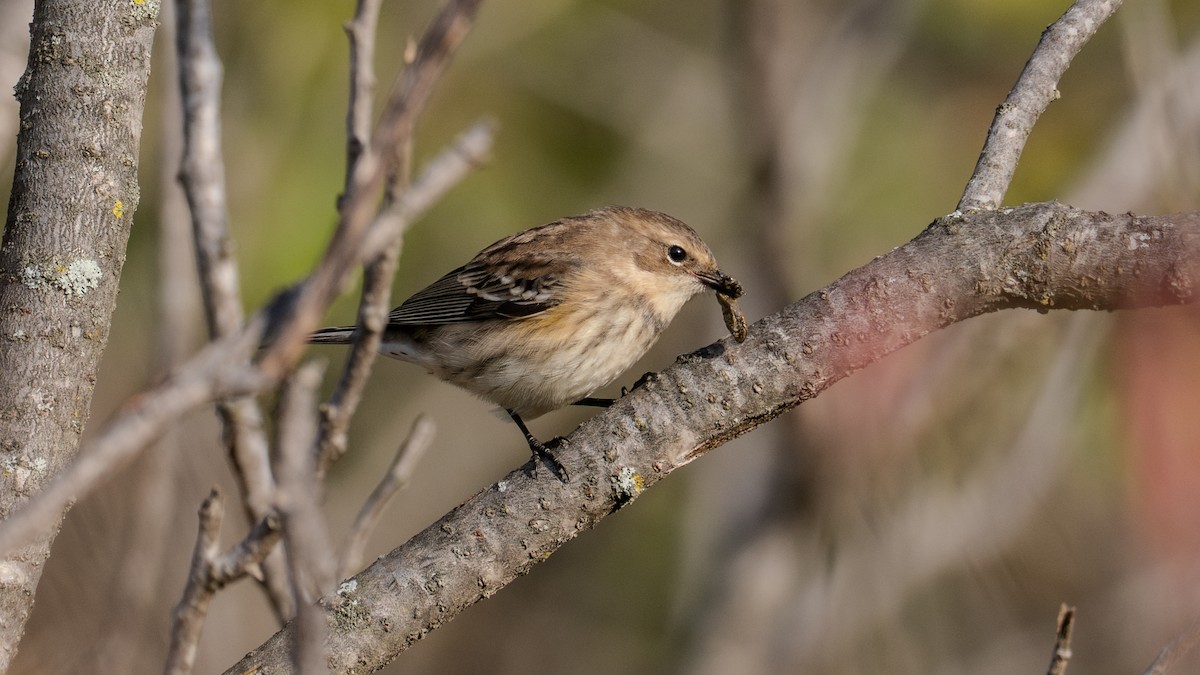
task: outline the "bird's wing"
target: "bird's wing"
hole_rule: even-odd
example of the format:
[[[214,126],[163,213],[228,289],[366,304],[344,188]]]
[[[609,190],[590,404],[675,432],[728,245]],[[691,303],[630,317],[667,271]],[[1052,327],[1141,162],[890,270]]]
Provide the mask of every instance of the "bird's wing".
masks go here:
[[[390,313],[388,323],[402,325],[434,325],[494,319],[528,317],[545,311],[559,304],[564,273],[570,270],[571,261],[530,259],[493,261],[486,266],[477,259],[455,270],[415,294]]]

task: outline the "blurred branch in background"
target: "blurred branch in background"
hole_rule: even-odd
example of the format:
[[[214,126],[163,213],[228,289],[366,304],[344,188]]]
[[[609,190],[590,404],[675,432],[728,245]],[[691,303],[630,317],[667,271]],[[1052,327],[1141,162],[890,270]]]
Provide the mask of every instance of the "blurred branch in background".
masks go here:
[[[16,83],[25,66],[29,48],[29,37],[28,26],[33,10],[33,0],[7,0],[0,3],[0,82],[6,86],[10,83]],[[15,146],[16,135],[7,132],[17,128],[19,107],[16,99],[5,95],[0,98],[0,128],[6,131],[0,135],[0,160],[7,163]]]
[[[182,511],[191,517],[191,505],[178,498],[186,469],[179,448],[188,444],[190,420],[180,427],[169,429],[131,473],[136,483],[130,493],[132,505],[122,555],[111,592],[112,620],[106,626],[97,661],[108,664],[112,672],[143,672],[161,665],[157,654],[148,645],[160,645],[168,639],[160,612],[156,611],[161,588],[166,584],[172,530]],[[195,246],[186,200],[179,183],[177,171],[164,171],[157,174],[157,221],[159,229],[154,286],[157,290],[154,319],[153,365],[155,372],[169,372],[186,358],[200,327],[201,300],[197,286]],[[179,168],[182,154],[181,104],[179,87],[171,86],[158,99],[161,140],[155,149],[160,165]],[[157,69],[177,75],[174,15],[174,2],[163,6],[160,30],[163,34],[155,56]]]
[[[1069,661],[1072,655],[1071,648],[1071,639],[1074,627],[1074,621],[1076,610],[1064,603],[1060,608],[1056,626],[1056,638],[1054,651],[1048,671],[1048,675],[1065,675]]]
[[[1196,644],[1200,643],[1200,620],[1197,620],[1182,634],[1170,643],[1163,647],[1154,661],[1143,673],[1143,675],[1164,675],[1171,672],[1171,668],[1179,663]]]
[[[273,500],[282,520],[283,542],[287,550],[288,574],[297,614],[291,624],[299,637],[290,656],[291,671],[303,675],[328,672],[324,653],[327,630],[321,610],[315,603],[318,598],[333,589],[336,562],[329,532],[320,504],[323,493],[316,470],[317,412],[317,390],[324,369],[312,361],[301,366],[283,383],[277,415],[278,443],[272,468],[279,484]]]
[[[179,177],[189,205],[201,293],[210,340],[229,337],[243,328],[244,315],[233,240],[229,231],[221,127],[221,96],[222,68],[213,39],[211,8],[208,0],[178,0],[176,36],[182,109],[183,147]],[[248,395],[215,401],[223,426],[225,444],[249,523],[263,520],[272,511],[271,496],[275,489],[261,411],[254,397]],[[281,624],[295,613],[284,576],[282,552],[271,554],[264,565],[262,584]]]
[[[429,417],[423,414],[417,417],[408,435],[398,449],[384,476],[367,498],[352,524],[344,542],[339,560],[337,578],[342,579],[349,577],[360,568],[364,549],[367,541],[390,499],[407,484],[416,468],[417,463],[432,444],[436,426]]]
[[[183,596],[174,611],[170,645],[164,670],[168,675],[185,675],[193,671],[201,633],[213,595],[228,585],[248,575],[267,558],[282,535],[281,523],[276,515],[270,514],[249,531],[244,539],[224,554],[220,554],[219,537],[224,516],[224,497],[215,487],[199,508],[199,527],[191,565]]]
[[[926,0],[794,3],[776,0],[738,1],[723,4],[730,18],[727,78],[736,117],[746,183],[733,215],[756,263],[746,275],[746,286],[754,289],[747,301],[764,314],[786,304],[822,275],[820,251],[839,182],[843,180],[864,120],[865,102],[874,96],[912,36],[915,20]],[[725,602],[737,602],[739,594],[719,584],[742,582],[733,570],[745,550],[756,547],[756,538],[776,536],[779,522],[811,522],[833,486],[825,461],[834,451],[812,431],[808,415],[791,413],[754,436],[756,443],[770,448],[768,462],[740,461],[696,491],[689,507],[688,541],[693,550],[679,584],[677,620],[692,653],[703,653],[721,637],[709,634],[732,609]],[[765,571],[783,562],[761,559]]]

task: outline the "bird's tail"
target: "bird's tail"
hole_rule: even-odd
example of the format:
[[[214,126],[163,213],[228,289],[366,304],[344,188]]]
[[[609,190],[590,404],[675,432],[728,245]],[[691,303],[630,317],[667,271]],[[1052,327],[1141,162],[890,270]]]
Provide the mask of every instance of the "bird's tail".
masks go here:
[[[351,326],[347,327],[331,327],[321,329],[309,335],[308,342],[315,344],[350,344],[355,327]]]

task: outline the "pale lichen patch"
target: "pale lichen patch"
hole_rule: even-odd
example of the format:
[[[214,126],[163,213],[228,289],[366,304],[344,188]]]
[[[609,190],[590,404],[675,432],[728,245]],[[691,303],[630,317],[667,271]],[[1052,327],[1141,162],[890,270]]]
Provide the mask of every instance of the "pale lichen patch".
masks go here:
[[[79,259],[64,265],[60,263],[53,263],[45,265],[27,264],[20,274],[21,282],[27,287],[33,290],[56,289],[71,297],[81,297],[98,287],[103,272],[98,262],[92,259]]]

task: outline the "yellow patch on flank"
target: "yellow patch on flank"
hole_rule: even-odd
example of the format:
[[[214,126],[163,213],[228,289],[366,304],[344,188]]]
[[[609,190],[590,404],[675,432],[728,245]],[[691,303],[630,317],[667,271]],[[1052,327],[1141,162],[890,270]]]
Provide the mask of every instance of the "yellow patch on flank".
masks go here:
[[[124,207],[123,202],[118,199],[115,203],[112,210],[113,215],[118,219],[120,219],[123,217]],[[136,4],[140,0],[134,0]],[[144,3],[144,0],[140,1]]]

